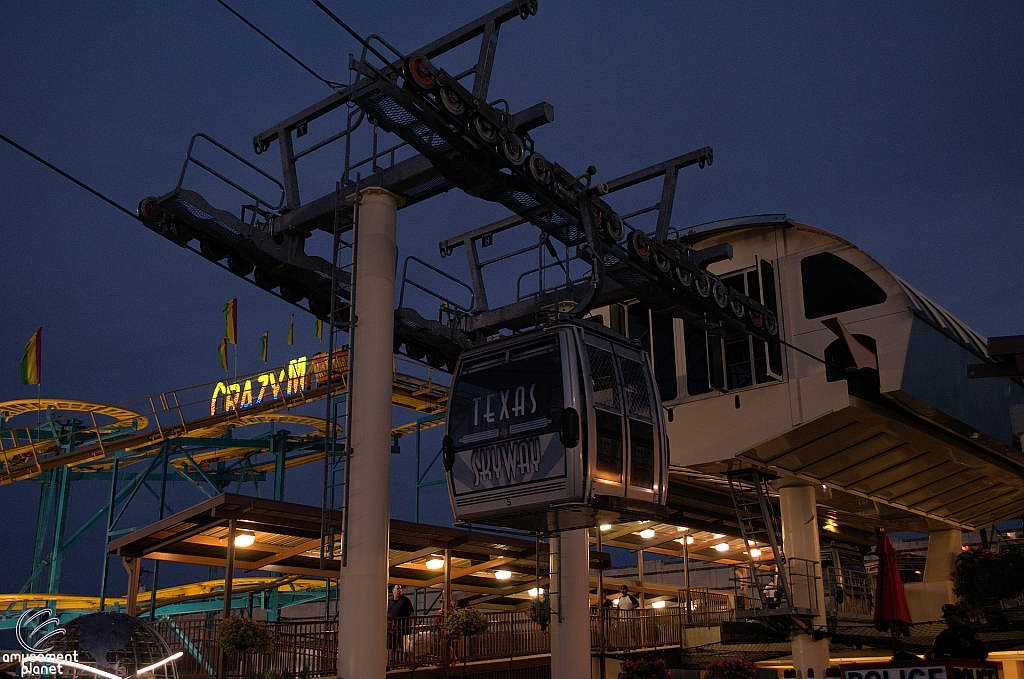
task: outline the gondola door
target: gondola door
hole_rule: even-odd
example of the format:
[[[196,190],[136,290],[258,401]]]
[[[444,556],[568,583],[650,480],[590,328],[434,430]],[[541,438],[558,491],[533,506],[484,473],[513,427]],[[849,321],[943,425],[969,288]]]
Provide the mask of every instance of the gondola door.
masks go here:
[[[663,430],[659,420],[660,415],[659,400],[652,380],[649,357],[641,352],[616,344],[614,348],[620,375],[620,382],[624,406],[627,456],[626,464],[627,472],[626,497],[655,502],[659,500],[662,470],[661,460],[663,455],[660,434]]]
[[[616,361],[614,345],[603,338],[588,336],[585,340],[585,347],[590,376],[593,409],[594,461],[592,466],[594,477],[594,493],[600,495],[625,496],[626,472],[626,430],[623,399],[619,385],[621,381]]]

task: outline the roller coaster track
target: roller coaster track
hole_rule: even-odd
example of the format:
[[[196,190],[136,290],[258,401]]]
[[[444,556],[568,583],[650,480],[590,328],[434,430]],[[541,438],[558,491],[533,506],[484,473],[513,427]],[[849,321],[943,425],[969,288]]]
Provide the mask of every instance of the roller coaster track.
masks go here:
[[[35,594],[16,593],[12,594],[0,594],[0,630],[12,624],[24,609],[52,607],[58,615],[63,611],[99,611],[99,595],[55,594],[51,593]],[[322,589],[325,582],[321,579],[312,579],[292,575],[280,577],[250,577],[233,579],[233,595],[237,596],[274,589],[283,593],[302,592]],[[223,596],[224,581],[220,579],[161,588],[156,591],[156,609],[173,605],[208,600],[217,600],[218,606]],[[106,596],[106,609],[126,606],[127,597]],[[141,611],[148,611],[150,604],[148,598],[138,604]]]
[[[34,477],[64,465],[82,471],[98,471],[112,467],[115,457],[125,464],[147,455],[153,446],[182,439],[182,443],[223,436],[230,428],[262,423],[287,424],[312,427],[312,433],[300,435],[298,439],[321,440],[326,432],[323,419],[281,412],[327,397],[327,386],[318,385],[288,394],[283,391],[278,398],[195,418],[187,418],[177,396],[185,389],[139,400],[150,405],[151,411],[144,415],[128,408],[64,399],[20,400],[0,403],[0,424],[16,416],[38,411],[84,414],[89,421],[48,419],[37,426],[0,429],[0,485]],[[393,405],[430,414],[444,413],[448,387],[434,382],[432,372],[426,379],[399,372],[396,365],[393,378]],[[255,448],[240,441],[238,446],[224,447],[173,461],[180,469],[189,464],[204,465],[248,456]],[[299,453],[287,459],[286,468],[323,460],[323,450],[312,450]],[[347,375],[332,383],[332,396],[348,393]],[[272,472],[273,463],[254,465],[254,472]],[[394,435],[400,436],[410,432],[410,425],[395,427]],[[444,423],[441,418],[422,425],[428,427]],[[112,422],[100,423],[96,416],[111,418]]]

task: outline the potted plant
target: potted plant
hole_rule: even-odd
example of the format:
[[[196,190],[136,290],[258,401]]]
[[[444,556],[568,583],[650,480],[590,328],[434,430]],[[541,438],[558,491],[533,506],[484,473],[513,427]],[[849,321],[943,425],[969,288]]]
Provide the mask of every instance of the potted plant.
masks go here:
[[[441,627],[444,638],[450,640],[477,635],[486,631],[489,626],[489,621],[483,613],[473,607],[450,611],[443,619]]]
[[[664,660],[660,659],[650,659],[642,658],[635,660],[624,660],[621,664],[618,679],[671,679],[672,675]]]
[[[546,631],[550,621],[550,608],[546,599],[541,598],[532,600],[528,611],[528,616],[530,620],[538,624],[542,631]]]
[[[961,553],[957,558],[955,568],[952,574],[953,591],[968,614],[976,618],[984,618],[987,612],[997,611],[1001,600],[1016,598],[1024,592],[1024,552],[1014,549],[1001,553],[985,549],[971,549]]]
[[[264,654],[272,652],[274,647],[274,632],[264,623],[241,617],[227,617],[218,623],[217,632],[218,644],[226,653],[255,653]]]
[[[759,674],[757,667],[750,661],[740,658],[730,658],[713,661],[707,665],[704,677],[704,679],[759,679]]]

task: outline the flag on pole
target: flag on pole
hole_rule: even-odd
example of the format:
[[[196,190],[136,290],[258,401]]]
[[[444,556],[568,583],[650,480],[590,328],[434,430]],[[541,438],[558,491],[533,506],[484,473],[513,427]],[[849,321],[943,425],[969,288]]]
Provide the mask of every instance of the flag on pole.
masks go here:
[[[22,384],[29,385],[38,385],[41,381],[41,334],[42,328],[39,327],[27,344],[24,356],[21,363],[21,376]]]
[[[321,319],[317,318],[316,323],[316,337],[321,340],[323,336],[323,323]]]
[[[225,334],[227,341],[233,344],[237,344],[237,297],[226,303],[223,311],[226,322]]]
[[[261,338],[261,350],[260,355],[261,361],[266,362],[267,360],[268,351],[269,331],[265,331]]]
[[[228,371],[228,348],[227,350],[228,339],[226,338],[220,342],[218,349],[220,364],[223,370]]]
[[[291,320],[289,328],[287,335],[287,345],[294,345],[294,314],[291,315]]]

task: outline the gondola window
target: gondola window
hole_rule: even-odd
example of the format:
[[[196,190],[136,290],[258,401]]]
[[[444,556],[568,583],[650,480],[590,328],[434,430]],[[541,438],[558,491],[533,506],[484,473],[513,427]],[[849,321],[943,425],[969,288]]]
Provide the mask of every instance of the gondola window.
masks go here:
[[[460,375],[453,392],[449,414],[456,459],[453,471],[456,481],[456,493],[507,486],[564,476],[564,448],[559,441],[557,432],[563,405],[563,390],[559,347],[552,341],[512,352],[499,361],[488,360],[475,369],[471,365]]]
[[[596,473],[597,478],[608,481],[621,482],[623,467],[623,438],[621,411],[615,370],[614,357],[611,352],[588,344],[587,348],[595,406],[596,442],[597,446]]]

